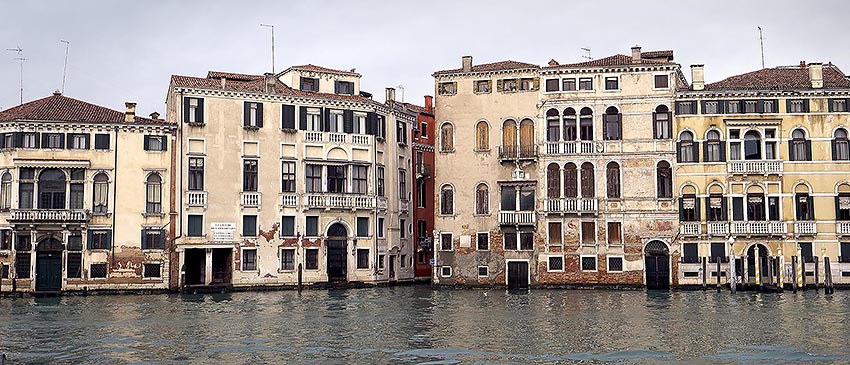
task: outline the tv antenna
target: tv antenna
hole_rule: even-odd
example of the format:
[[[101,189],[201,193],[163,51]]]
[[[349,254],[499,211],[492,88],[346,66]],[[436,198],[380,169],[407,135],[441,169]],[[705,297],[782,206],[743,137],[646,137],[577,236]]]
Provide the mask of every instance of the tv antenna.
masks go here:
[[[270,24],[260,24],[261,27],[267,27],[271,28],[271,50],[272,70],[273,75],[274,73],[274,67],[275,63],[274,58],[275,54],[274,53],[274,48],[275,44],[274,39],[274,25]]]
[[[593,59],[591,55],[591,50],[590,48],[582,47],[581,50],[587,53],[584,55],[581,57],[589,60],[591,60]]]
[[[763,38],[762,29],[759,25],[758,27],[759,33],[760,46],[761,52],[761,57],[762,69],[764,69],[765,68],[764,53]]]
[[[23,50],[18,46],[15,48],[6,49],[8,51],[17,53],[18,57],[13,58],[14,60],[19,61],[20,65],[20,104],[23,105],[23,65],[24,61],[28,61],[29,59],[23,57],[22,54]]]
[[[60,42],[65,44],[65,54],[63,66],[62,84],[61,89],[62,94],[66,93],[65,92],[65,83],[66,79],[67,63],[69,50],[70,46],[70,42],[66,40],[60,40]]]

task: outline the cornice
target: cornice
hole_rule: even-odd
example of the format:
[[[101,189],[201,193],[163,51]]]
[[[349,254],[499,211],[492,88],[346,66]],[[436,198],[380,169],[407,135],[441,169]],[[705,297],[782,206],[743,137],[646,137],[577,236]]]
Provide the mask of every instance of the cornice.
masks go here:
[[[229,90],[209,89],[194,88],[178,86],[173,88],[175,93],[186,93],[190,95],[209,96],[217,96],[227,98],[236,98],[244,100],[252,100],[274,102],[281,102],[295,104],[325,106],[346,109],[356,108],[379,111],[385,114],[389,114],[391,110],[388,106],[377,102],[373,100],[363,101],[324,98],[320,97],[308,97],[292,95],[287,95],[267,93],[255,93]]]

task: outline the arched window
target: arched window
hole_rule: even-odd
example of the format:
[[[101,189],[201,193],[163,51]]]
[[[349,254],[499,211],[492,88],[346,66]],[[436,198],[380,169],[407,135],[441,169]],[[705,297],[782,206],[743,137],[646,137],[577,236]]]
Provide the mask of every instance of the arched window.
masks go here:
[[[8,171],[3,173],[2,178],[0,178],[0,210],[5,211],[10,210],[11,206],[11,183],[12,179],[11,175]]]
[[[811,144],[806,138],[805,133],[802,129],[798,128],[792,131],[791,137],[789,157],[791,161],[811,161]]]
[[[594,167],[590,162],[586,162],[581,165],[581,196],[584,198],[590,198],[595,197],[595,190]]]
[[[693,134],[689,131],[685,131],[680,134],[680,140],[677,144],[678,155],[678,162],[698,162],[697,154],[698,154],[697,144],[694,140]]]
[[[454,152],[454,135],[453,126],[447,122],[442,124],[441,128],[440,151],[443,152]]]
[[[476,126],[476,150],[481,151],[489,150],[489,126],[486,121],[479,121]]]
[[[162,179],[160,175],[156,173],[151,173],[146,180],[146,213],[151,214],[158,214],[162,212]]]
[[[666,161],[660,161],[657,165],[657,198],[672,198],[672,170],[670,164]]]
[[[97,173],[93,179],[93,213],[98,214],[104,214],[108,212],[108,189],[109,185],[108,178],[105,173]]]
[[[489,208],[489,189],[487,185],[481,182],[476,188],[475,195],[475,214],[485,215],[490,213]]]
[[[794,203],[795,205],[795,217],[797,221],[811,221],[815,220],[814,214],[813,199],[809,192],[808,185],[801,183],[795,187]]]
[[[571,108],[565,108],[563,116],[563,129],[564,133],[563,137],[565,141],[575,141],[577,138],[577,128],[576,121],[577,123],[576,113],[575,109]]]
[[[840,161],[850,160],[850,149],[848,149],[848,135],[846,130],[842,128],[838,128],[834,133],[834,138],[832,142],[833,160]]]
[[[841,221],[850,221],[850,185],[846,184],[840,184],[837,188],[837,195],[835,198],[835,204],[836,220]]]
[[[696,196],[697,192],[695,187],[691,185],[687,185],[682,188],[681,196],[679,199],[679,219],[682,221],[700,221],[700,202]]]
[[[521,157],[530,157],[534,155],[534,147],[535,143],[534,132],[534,124],[532,120],[528,119],[523,119],[520,124],[520,139]]]
[[[454,197],[453,190],[452,186],[448,185],[444,185],[440,191],[440,215],[454,215]]]
[[[621,115],[616,107],[607,107],[604,117],[604,129],[605,133],[604,138],[606,140],[622,140],[622,134]]]
[[[572,163],[567,163],[564,167],[564,193],[565,197],[570,198],[576,198],[578,195],[578,181],[577,166]]]
[[[66,176],[64,172],[58,169],[46,169],[40,174],[38,184],[39,191],[38,206],[39,209],[65,209]]]
[[[584,141],[593,141],[593,110],[587,107],[581,108],[579,121],[580,127],[580,139]]]
[[[547,132],[547,141],[551,142],[559,140],[560,134],[560,117],[557,109],[549,109],[546,114]]]
[[[762,159],[761,148],[761,137],[759,133],[755,131],[748,131],[744,136],[744,151],[746,160],[758,160]]]
[[[556,163],[551,163],[547,168],[547,198],[552,199],[556,199],[560,197],[560,168]]]
[[[710,221],[727,221],[727,206],[726,197],[724,197],[722,187],[718,184],[713,184],[708,189],[707,208],[707,219]]]
[[[671,121],[672,119],[671,114],[667,106],[663,105],[659,105],[655,110],[653,114],[653,135],[655,139],[668,139],[672,137],[671,128],[672,130]]]
[[[720,162],[725,160],[724,147],[720,139],[720,133],[716,130],[710,130],[706,135],[705,149],[704,154],[704,162]]]
[[[606,168],[607,186],[607,197],[610,199],[617,199],[621,198],[620,173],[620,165],[613,161],[608,163]]]
[[[517,146],[517,123],[513,120],[510,119],[503,122],[502,129],[502,135],[503,153],[508,156],[516,156],[518,151]]]

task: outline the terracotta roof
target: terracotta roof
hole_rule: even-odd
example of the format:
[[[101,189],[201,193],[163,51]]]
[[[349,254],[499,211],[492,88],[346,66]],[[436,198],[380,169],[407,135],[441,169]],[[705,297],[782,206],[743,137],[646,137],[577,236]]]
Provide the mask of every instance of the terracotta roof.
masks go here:
[[[811,85],[808,68],[797,66],[784,66],[786,67],[767,68],[730,77],[723,80],[705,85],[705,90],[776,90],[799,89],[811,89]],[[826,63],[823,67],[823,74],[824,88],[850,88],[850,81],[844,73],[835,66]]]
[[[674,54],[673,50],[661,50],[659,51],[653,51],[641,52],[641,57],[644,58],[667,58],[668,60],[672,60],[674,56]]]
[[[234,73],[215,71],[209,71],[207,77],[208,78],[220,79],[223,77],[230,80],[241,81],[251,81],[265,78],[261,75],[252,75],[246,74]]]
[[[328,68],[314,65],[310,64],[306,64],[308,65],[293,66],[283,72],[290,70],[309,71],[315,72],[330,73],[334,73],[344,75],[354,76],[358,77],[362,75],[352,71],[347,71]]]
[[[538,69],[541,67],[534,64],[510,60],[477,65],[472,66],[472,72],[478,72],[499,71],[508,70],[531,69],[529,68]],[[463,72],[462,67],[457,69],[443,70],[434,72],[433,76],[441,75],[459,73]]]
[[[0,121],[5,122],[22,120],[23,121],[45,121],[68,122],[129,124],[124,120],[126,113],[71,98],[57,93],[51,96],[29,102],[0,112]],[[156,120],[135,116],[134,124],[150,124],[154,125],[173,124],[163,120]]]
[[[566,68],[589,67],[623,66],[634,65],[632,62],[632,57],[622,54],[618,54],[613,56],[592,60],[576,63],[544,67],[545,69]],[[655,64],[659,65],[664,64],[670,64],[671,62],[642,59],[641,64]],[[644,52],[642,55],[649,53],[654,53],[652,52]],[[665,51],[657,51],[660,52],[667,52]]]
[[[426,113],[426,109],[424,107],[410,103],[399,103],[403,105],[408,109],[417,113]]]

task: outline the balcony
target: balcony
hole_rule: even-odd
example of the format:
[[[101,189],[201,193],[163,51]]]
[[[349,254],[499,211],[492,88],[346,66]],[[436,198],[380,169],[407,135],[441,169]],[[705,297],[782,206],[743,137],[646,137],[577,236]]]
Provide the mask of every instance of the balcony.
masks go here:
[[[243,207],[254,207],[259,208],[261,205],[261,192],[240,192],[240,205]]]
[[[303,136],[304,138],[304,142],[322,142],[323,140],[323,132],[317,131],[305,131]]]
[[[604,152],[604,144],[600,143],[598,144],[593,141],[550,141],[544,142],[545,148],[545,153],[548,155],[584,155]]]
[[[348,135],[340,133],[328,133],[327,135],[329,143],[330,142],[339,144],[346,143],[347,143],[348,138]]]
[[[505,161],[536,160],[538,156],[538,145],[533,145],[531,146],[499,146],[498,151],[500,160]]]
[[[713,222],[707,222],[707,231],[708,235],[713,236],[717,236],[724,237],[729,234],[729,226],[727,222],[711,221]]]
[[[325,209],[373,209],[375,206],[375,201],[373,197],[362,195],[336,194],[306,194],[304,197],[304,204],[305,208]]]
[[[701,222],[681,222],[679,226],[679,233],[681,236],[694,237],[700,236],[702,232],[702,227]]]
[[[187,196],[186,200],[189,207],[202,207],[206,208],[207,204],[207,191],[187,191]]]
[[[534,225],[536,222],[536,215],[534,211],[503,211],[499,213],[499,225]]]
[[[545,204],[546,212],[549,213],[584,214],[597,214],[598,210],[598,198],[558,198],[556,199],[546,199]]]
[[[291,208],[297,207],[298,203],[298,195],[294,193],[281,193],[281,208],[288,207],[293,207]]]
[[[87,210],[53,210],[31,209],[20,209],[16,210],[12,210],[9,222],[21,222],[44,223],[80,223],[89,221],[91,217],[91,213]]]
[[[353,136],[352,134],[352,143],[358,145],[367,145],[371,144],[370,137],[369,135],[354,134]]]
[[[430,164],[422,163],[417,163],[415,169],[416,173],[416,177],[417,179],[424,178],[428,178],[432,176],[432,168]]]
[[[744,161],[732,161],[727,164],[727,169],[730,174],[757,175],[769,175],[773,174],[780,175],[783,173],[783,161],[761,160],[754,160],[748,161]]]
[[[813,221],[798,221],[794,223],[794,232],[797,236],[801,236],[805,235],[812,236],[817,234],[817,223]]]
[[[782,221],[751,221],[749,222],[730,222],[730,228],[731,234],[735,235],[758,236],[775,236],[787,234],[787,224]]]
[[[311,131],[305,131],[303,135],[303,141],[306,142],[316,143],[321,142],[326,142],[338,144],[343,144],[350,143],[360,145],[371,145],[371,136],[367,135],[331,132]]]
[[[840,222],[836,222],[836,234],[839,236],[850,236],[850,221],[838,221]]]

